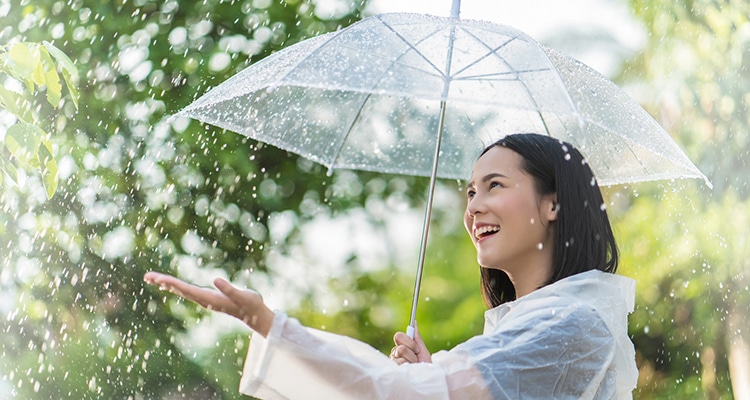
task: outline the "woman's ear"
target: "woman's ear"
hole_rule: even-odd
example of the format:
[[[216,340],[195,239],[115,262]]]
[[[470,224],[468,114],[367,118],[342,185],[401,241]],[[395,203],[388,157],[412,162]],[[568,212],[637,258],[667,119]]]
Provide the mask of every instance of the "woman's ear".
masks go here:
[[[559,203],[557,202],[556,193],[551,193],[543,197],[541,211],[548,221],[556,221],[559,208]]]

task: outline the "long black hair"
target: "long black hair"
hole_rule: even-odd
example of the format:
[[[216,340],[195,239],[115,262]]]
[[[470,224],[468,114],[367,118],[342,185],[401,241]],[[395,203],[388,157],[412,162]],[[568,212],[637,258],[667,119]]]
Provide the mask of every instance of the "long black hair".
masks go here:
[[[529,133],[507,135],[483,150],[480,156],[496,146],[501,146],[514,151],[523,157],[521,169],[534,179],[536,192],[540,195],[556,193],[557,204],[556,235],[553,253],[553,274],[545,286],[572,275],[594,269],[614,273],[618,265],[618,252],[613,233],[600,190],[593,173],[582,154],[570,144],[544,135]],[[483,297],[487,305],[491,308],[516,299],[515,289],[507,274],[503,271],[495,269],[481,268],[481,281]]]

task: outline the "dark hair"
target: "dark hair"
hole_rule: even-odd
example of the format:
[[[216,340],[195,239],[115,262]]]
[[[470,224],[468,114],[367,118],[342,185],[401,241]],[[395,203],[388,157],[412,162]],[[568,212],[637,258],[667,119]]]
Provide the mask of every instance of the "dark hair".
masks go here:
[[[553,274],[545,286],[572,275],[594,269],[612,273],[616,271],[618,263],[618,252],[613,233],[600,190],[592,171],[581,153],[570,144],[544,135],[529,133],[507,135],[485,149],[480,156],[496,146],[501,146],[512,150],[523,157],[521,169],[534,179],[537,193],[541,195],[556,193],[557,205],[556,235],[553,253]],[[487,305],[492,308],[516,298],[515,288],[505,272],[497,269],[481,268],[481,280],[483,297]]]

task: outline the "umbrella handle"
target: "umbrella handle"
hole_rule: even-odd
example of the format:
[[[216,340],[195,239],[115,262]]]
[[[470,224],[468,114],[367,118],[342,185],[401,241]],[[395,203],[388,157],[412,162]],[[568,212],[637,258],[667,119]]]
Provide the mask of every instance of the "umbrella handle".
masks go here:
[[[406,334],[412,339],[414,339],[415,333],[415,329],[412,325],[408,325],[406,329]]]

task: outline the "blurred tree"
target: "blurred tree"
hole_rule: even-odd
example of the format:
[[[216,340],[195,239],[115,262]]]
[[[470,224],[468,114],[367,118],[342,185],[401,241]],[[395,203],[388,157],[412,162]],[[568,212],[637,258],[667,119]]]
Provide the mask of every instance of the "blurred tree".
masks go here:
[[[18,4],[0,0],[0,43],[48,41],[69,55],[83,78],[78,113],[73,103],[64,101],[54,119],[55,134],[49,139],[59,167],[60,187],[50,202],[41,176],[30,176],[23,187],[3,183],[0,205],[0,284],[5,297],[0,309],[0,397],[39,398],[239,398],[236,388],[247,341],[244,333],[227,332],[205,347],[195,345],[186,328],[211,317],[141,284],[141,277],[146,270],[166,270],[202,284],[219,274],[249,286],[274,278],[273,257],[298,255],[305,224],[321,217],[339,217],[366,207],[370,220],[366,230],[386,223],[372,208],[388,213],[423,198],[423,179],[344,173],[326,177],[320,166],[232,133],[181,120],[164,123],[164,117],[253,62],[286,45],[354,22],[359,17],[360,3],[322,12],[312,0],[183,1],[73,1],[42,0]],[[639,279],[638,308],[631,321],[642,374],[637,397],[729,398],[730,369],[736,397],[741,398],[742,347],[747,345],[747,271],[743,227],[748,215],[745,164],[747,123],[747,5],[741,2],[632,2],[632,6],[651,33],[646,51],[625,69],[620,81],[630,83],[642,100],[711,175],[719,194],[706,203],[701,190],[691,186],[673,196],[657,185],[644,191],[661,197],[622,195],[630,211],[616,214],[618,238],[625,254],[623,272]],[[300,273],[287,281],[307,289],[298,317],[306,323],[359,337],[387,352],[393,330],[403,330],[409,310],[413,272],[411,264],[372,271],[354,250],[347,265],[351,273],[326,278]],[[438,214],[431,241],[418,321],[432,351],[447,348],[482,330],[482,311],[474,254],[456,216]],[[338,306],[331,309],[311,287],[318,285],[334,294]],[[49,111],[39,110],[42,121]]]
[[[43,184],[49,199],[54,195],[58,182],[56,161],[52,155],[53,149],[39,115],[50,115],[50,110],[42,107],[44,103],[36,98],[42,88],[46,89],[46,103],[53,108],[58,107],[62,101],[61,74],[70,94],[70,99],[77,108],[78,103],[77,88],[78,74],[72,62],[67,56],[51,43],[45,41],[42,43],[14,42],[0,47],[0,112],[9,113],[13,118],[9,126],[2,126],[2,141],[4,145],[0,151],[0,184],[2,184],[3,172],[16,181],[22,181],[26,171],[36,170],[41,173]]]
[[[407,199],[422,192],[423,182],[409,178],[397,178],[406,184],[390,185],[392,177],[376,178],[385,182],[381,191],[333,193],[341,174],[326,177],[321,167],[271,147],[249,141],[236,134],[185,121],[163,122],[165,116],[251,63],[293,42],[347,25],[358,19],[362,4],[355,2],[324,11],[312,1],[138,1],[120,2],[43,0],[22,4],[0,1],[0,43],[49,42],[71,57],[81,76],[79,110],[73,102],[62,103],[53,123],[58,132],[45,147],[58,162],[60,186],[50,202],[41,177],[30,175],[23,187],[4,182],[0,203],[0,287],[5,297],[0,309],[0,397],[41,398],[237,398],[238,369],[244,356],[244,334],[221,337],[211,349],[192,353],[185,326],[201,315],[197,310],[142,284],[141,277],[146,270],[167,271],[204,284],[209,276],[222,275],[251,285],[267,273],[269,249],[285,253],[304,222],[322,214],[333,214],[362,204],[367,196],[386,198],[396,192]],[[350,187],[365,187],[375,176],[366,173],[348,178]],[[289,230],[276,228],[284,218],[293,221]],[[51,118],[45,109],[39,109],[40,120]]]
[[[636,395],[645,398],[750,398],[750,320],[750,304],[748,266],[746,261],[750,256],[745,238],[750,204],[750,176],[747,165],[750,124],[749,102],[750,72],[746,67],[750,61],[750,4],[743,1],[651,1],[631,0],[630,5],[648,31],[648,42],[642,54],[627,65],[620,79],[676,138],[714,183],[713,192],[697,184],[680,183],[668,188],[654,186],[641,192],[657,196],[637,196],[617,224],[627,272],[639,282],[638,307],[631,321],[631,331],[638,350],[642,378]]]
[[[451,348],[475,335],[481,334],[484,326],[484,313],[485,309],[480,290],[479,268],[474,248],[463,227],[463,198],[456,189],[456,183],[440,182],[437,191],[445,201],[434,209],[421,289],[417,318],[419,330],[429,349],[433,352]],[[334,312],[320,313],[320,309],[327,309],[320,302],[321,298],[310,298],[294,311],[294,316],[312,327],[334,330],[339,333],[351,336],[367,342],[387,354],[393,346],[392,335],[398,331],[404,332],[410,316],[417,263],[418,247],[414,246],[413,258],[388,268],[369,271],[357,267],[357,259],[352,259],[348,266],[352,270],[344,276],[323,282],[335,297],[344,301]]]

